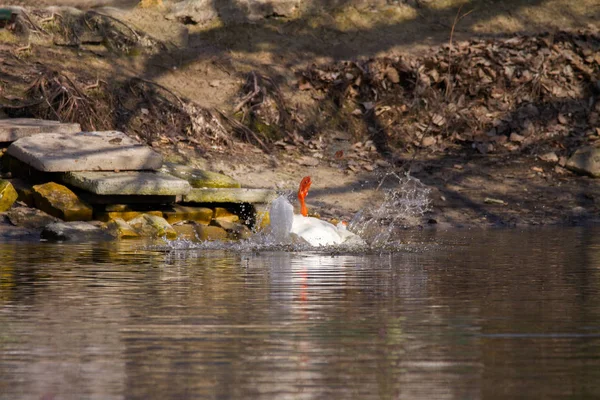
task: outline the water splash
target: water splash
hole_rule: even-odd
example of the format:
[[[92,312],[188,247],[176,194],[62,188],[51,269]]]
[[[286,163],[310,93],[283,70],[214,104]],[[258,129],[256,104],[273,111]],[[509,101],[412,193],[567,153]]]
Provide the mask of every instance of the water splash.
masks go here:
[[[419,225],[423,214],[430,210],[431,203],[430,196],[430,189],[419,180],[409,175],[400,176],[395,173],[388,173],[380,183],[377,190],[384,190],[384,198],[382,202],[363,209],[356,214],[349,224],[349,229],[363,238],[373,247],[384,247],[398,242],[398,230]],[[385,182],[386,188],[380,189]]]
[[[303,241],[289,240],[289,235],[282,234],[280,230],[289,231],[286,227],[275,226],[273,230],[268,227],[260,232],[256,232],[249,239],[225,242],[221,241],[207,241],[199,242],[182,239],[172,240],[165,240],[166,250],[224,250],[240,252],[247,251],[319,251],[335,253],[340,251],[365,253],[374,250],[397,250],[404,247],[400,238],[399,231],[408,227],[413,227],[419,225],[423,216],[431,208],[430,189],[417,179],[409,175],[401,176],[394,173],[390,173],[385,175],[377,189],[383,191],[383,199],[363,209],[357,213],[348,225],[348,230],[365,241],[344,243],[340,245],[313,247]],[[281,220],[277,215],[272,215],[271,222]],[[281,201],[282,207],[289,203]]]

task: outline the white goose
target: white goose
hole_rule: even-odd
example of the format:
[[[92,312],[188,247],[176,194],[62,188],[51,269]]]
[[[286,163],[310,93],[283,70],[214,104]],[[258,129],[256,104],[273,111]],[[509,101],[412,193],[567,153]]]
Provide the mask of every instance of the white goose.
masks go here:
[[[299,238],[306,242],[312,246],[325,246],[336,245],[350,241],[357,243],[362,243],[362,239],[347,230],[344,224],[340,223],[337,226],[314,217],[308,217],[308,210],[306,206],[305,199],[312,181],[310,177],[306,176],[301,181],[298,193],[298,197],[301,207],[301,215],[294,214],[292,204],[282,195],[272,203],[270,209],[270,218],[271,236],[279,242],[283,242]]]

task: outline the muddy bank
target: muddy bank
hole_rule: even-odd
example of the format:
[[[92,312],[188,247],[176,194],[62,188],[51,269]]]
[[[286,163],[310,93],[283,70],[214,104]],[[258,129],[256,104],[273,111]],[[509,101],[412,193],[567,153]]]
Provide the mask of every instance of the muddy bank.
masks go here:
[[[69,26],[59,11],[28,10],[35,39],[26,44],[15,30],[1,46],[3,86],[1,107],[5,115],[49,118],[82,123],[83,129],[119,129],[150,144],[171,160],[226,173],[248,186],[294,190],[302,176],[312,175],[314,183],[308,203],[322,216],[349,219],[360,209],[376,207],[382,199],[382,190],[393,185],[384,179],[390,173],[401,175],[409,171],[431,189],[431,211],[406,225],[446,227],[461,226],[513,226],[593,221],[598,212],[598,186],[593,179],[565,169],[566,161],[577,148],[595,143],[598,137],[600,48],[597,28],[525,35],[501,35],[495,38],[445,41],[423,53],[422,46],[407,52],[343,61],[325,60],[320,51],[309,52],[303,47],[276,55],[268,49],[231,47],[232,36],[208,45],[201,40],[215,37],[217,28],[190,36],[186,46],[174,48],[170,42],[158,40],[159,32],[138,29],[125,14],[105,16],[96,12],[77,14]],[[298,20],[273,27],[268,20],[264,26],[232,26],[228,35],[249,33],[268,42],[299,26]],[[326,41],[342,41],[346,50],[365,45],[359,39],[352,42],[345,31],[331,31],[316,47],[326,46]],[[150,9],[147,19],[157,18]]]

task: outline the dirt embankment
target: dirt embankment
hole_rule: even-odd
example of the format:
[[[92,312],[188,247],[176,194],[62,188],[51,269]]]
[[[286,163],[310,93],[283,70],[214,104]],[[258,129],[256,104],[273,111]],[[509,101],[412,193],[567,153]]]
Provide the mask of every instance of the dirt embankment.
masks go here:
[[[228,173],[248,186],[293,189],[303,175],[312,175],[314,183],[309,202],[323,215],[348,218],[362,207],[373,207],[381,197],[380,183],[387,174],[409,172],[432,189],[432,210],[418,224],[444,226],[507,226],[588,221],[597,216],[600,191],[594,179],[577,175],[563,168],[565,159],[579,147],[594,143],[600,136],[600,38],[596,27],[589,25],[600,13],[595,1],[502,1],[450,1],[401,4],[367,12],[348,7],[327,15],[269,19],[256,24],[221,25],[217,20],[208,25],[184,25],[185,19],[165,20],[168,10],[134,8],[126,10],[95,9],[79,13],[72,10],[27,8],[19,23],[2,32],[0,75],[3,112],[11,117],[24,115],[78,121],[87,129],[121,129],[148,142],[171,159]]]

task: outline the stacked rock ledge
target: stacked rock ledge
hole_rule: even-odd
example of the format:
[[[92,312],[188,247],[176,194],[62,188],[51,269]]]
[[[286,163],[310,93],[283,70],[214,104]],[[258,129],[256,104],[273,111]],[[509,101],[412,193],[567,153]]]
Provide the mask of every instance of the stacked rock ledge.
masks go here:
[[[22,212],[27,207],[17,207],[20,211],[11,213],[10,222],[39,229],[44,225],[42,237],[49,240],[91,240],[112,238],[165,237],[173,240],[177,236],[191,240],[219,240],[248,238],[252,232],[239,218],[243,215],[245,224],[255,220],[247,217],[247,205],[254,212],[253,204],[266,204],[276,196],[274,191],[263,189],[243,189],[238,181],[222,174],[171,163],[162,164],[162,156],[146,146],[118,131],[81,132],[78,124],[61,124],[54,121],[20,120],[0,120],[0,141],[15,141],[9,146],[3,159],[4,170],[23,179],[0,180],[0,212],[9,209],[17,199],[31,207],[39,208],[39,212]],[[83,223],[93,218],[107,223],[105,224]],[[32,178],[42,184],[34,185],[28,181]],[[36,220],[29,224],[23,221],[30,217]],[[181,200],[185,205],[175,204]]]
[[[164,173],[149,171],[99,172],[93,171],[89,172],[72,172],[66,173],[62,176],[62,180],[66,183],[71,185],[98,195],[142,195],[165,196],[175,196],[187,194],[191,188],[188,182]]]

